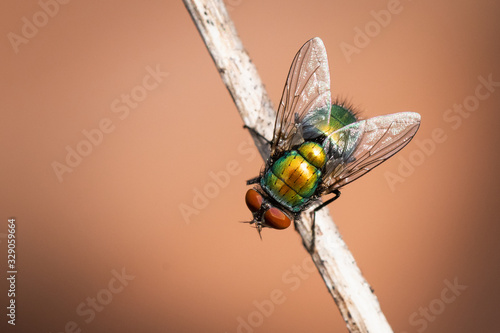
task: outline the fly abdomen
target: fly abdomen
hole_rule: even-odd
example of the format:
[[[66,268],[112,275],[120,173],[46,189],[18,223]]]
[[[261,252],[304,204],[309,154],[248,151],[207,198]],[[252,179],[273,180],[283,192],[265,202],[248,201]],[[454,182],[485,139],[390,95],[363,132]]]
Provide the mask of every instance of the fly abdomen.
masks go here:
[[[261,187],[273,198],[282,205],[291,210],[295,212],[300,211],[300,209],[307,199],[301,196],[274,174],[272,170],[268,170],[265,174],[261,180]]]
[[[272,165],[265,174],[261,181],[261,186],[277,201],[292,211],[300,211],[301,208],[315,192],[320,181],[321,177],[321,169],[324,165],[326,161],[325,153],[321,145],[313,142],[305,142],[296,150],[287,152]]]

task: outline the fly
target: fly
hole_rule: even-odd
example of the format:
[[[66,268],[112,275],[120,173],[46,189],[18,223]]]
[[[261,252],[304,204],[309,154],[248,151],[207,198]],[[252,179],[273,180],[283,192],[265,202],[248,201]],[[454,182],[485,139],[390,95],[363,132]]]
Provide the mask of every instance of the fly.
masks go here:
[[[277,113],[272,141],[264,140],[269,144],[270,155],[260,175],[247,181],[247,185],[255,185],[246,192],[245,201],[253,216],[251,224],[255,224],[260,236],[262,228],[285,229],[306,210],[312,209],[314,213],[339,197],[341,188],[362,176],[389,158],[409,143],[419,128],[420,122],[420,114],[411,112],[404,112],[360,120],[357,114],[351,106],[337,100],[332,101],[330,89],[330,77],[326,50],[320,38],[313,38],[305,43],[297,53],[291,65]],[[330,194],[335,195],[323,203],[321,197]],[[256,130],[249,129],[263,138]]]

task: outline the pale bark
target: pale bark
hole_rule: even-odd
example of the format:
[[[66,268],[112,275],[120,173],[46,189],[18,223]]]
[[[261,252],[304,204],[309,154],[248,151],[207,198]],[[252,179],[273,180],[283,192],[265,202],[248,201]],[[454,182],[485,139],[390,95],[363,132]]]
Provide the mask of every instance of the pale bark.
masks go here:
[[[245,125],[254,128],[267,138],[271,140],[275,119],[275,111],[256,69],[237,34],[235,27],[228,14],[223,2],[219,0],[183,0],[213,59],[222,79],[233,99]],[[392,331],[370,286],[364,278],[353,257],[342,238],[327,209],[317,211],[315,220],[316,244],[312,247],[311,214],[306,212],[296,224],[297,229],[307,250],[314,248],[311,255],[329,291],[333,297],[350,332],[362,332],[383,333]],[[269,152],[264,141],[254,135],[255,142],[264,160],[268,157]],[[301,46],[305,41],[298,40],[296,45]]]

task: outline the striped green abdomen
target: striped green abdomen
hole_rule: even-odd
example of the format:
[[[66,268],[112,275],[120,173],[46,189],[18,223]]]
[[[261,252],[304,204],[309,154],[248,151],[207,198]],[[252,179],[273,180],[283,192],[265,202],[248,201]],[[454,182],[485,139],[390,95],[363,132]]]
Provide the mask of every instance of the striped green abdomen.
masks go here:
[[[324,165],[326,161],[325,153],[321,145],[313,142],[305,142],[296,150],[290,151],[286,153],[273,164],[266,172],[261,180],[261,185],[264,190],[282,205],[295,212],[300,211],[303,205],[307,203],[310,197],[314,194],[321,179],[321,169]]]

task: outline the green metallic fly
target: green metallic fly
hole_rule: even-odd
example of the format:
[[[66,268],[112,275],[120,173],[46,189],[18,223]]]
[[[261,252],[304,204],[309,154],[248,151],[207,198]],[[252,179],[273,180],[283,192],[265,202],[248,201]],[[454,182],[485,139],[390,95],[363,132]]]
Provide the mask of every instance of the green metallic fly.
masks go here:
[[[420,123],[420,114],[411,112],[405,112],[375,117],[365,120],[359,120],[356,114],[349,105],[331,99],[329,71],[326,50],[320,38],[313,38],[304,44],[295,56],[290,69],[276,117],[272,142],[268,141],[254,129],[249,129],[260,136],[269,144],[270,154],[264,169],[259,176],[247,181],[247,185],[256,184],[253,188],[248,190],[245,197],[246,203],[253,215],[253,220],[248,222],[255,225],[260,234],[263,227],[278,229],[285,229],[305,210],[317,211],[341,196],[339,189],[365,174],[389,158],[408,144],[418,130]],[[323,203],[319,198],[332,193],[336,195]]]

